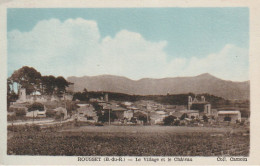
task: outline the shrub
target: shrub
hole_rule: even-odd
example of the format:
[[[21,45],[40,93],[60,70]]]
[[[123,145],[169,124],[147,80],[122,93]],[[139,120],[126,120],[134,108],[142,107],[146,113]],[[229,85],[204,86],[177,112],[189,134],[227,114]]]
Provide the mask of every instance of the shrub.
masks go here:
[[[59,113],[61,114],[56,114],[55,117],[56,120],[59,120],[64,118],[64,113]]]
[[[56,112],[52,110],[47,110],[46,112],[46,116],[49,117],[54,117],[56,114]]]
[[[96,121],[95,126],[104,126],[104,124],[102,123],[97,122]]]
[[[208,122],[208,117],[205,115],[203,115],[203,118],[204,122]]]
[[[40,103],[34,102],[36,103],[34,103],[28,107],[28,111],[33,111],[37,110],[42,111],[44,110],[44,105]]]
[[[26,111],[23,109],[17,109],[16,112],[16,116],[25,116],[26,115]]]
[[[9,107],[8,110],[10,112],[14,112],[18,109],[11,107]]]
[[[166,117],[165,117],[163,121],[164,123],[164,125],[172,125],[172,124],[176,118],[176,117],[171,115]]]
[[[179,126],[180,124],[180,120],[175,120],[173,124],[176,126]]]
[[[18,125],[13,125],[15,126],[8,126],[7,129],[9,131],[17,132],[32,131],[40,131],[41,130],[40,126],[36,125],[26,126],[28,125],[20,125],[22,126]]]
[[[8,115],[7,117],[7,121],[11,121],[16,120],[16,116],[14,115]]]
[[[150,121],[150,117],[149,116],[147,117],[147,115],[143,113],[139,112],[135,112],[137,113],[134,113],[134,117],[137,117],[137,119],[144,122],[145,123],[147,123],[147,119]]]

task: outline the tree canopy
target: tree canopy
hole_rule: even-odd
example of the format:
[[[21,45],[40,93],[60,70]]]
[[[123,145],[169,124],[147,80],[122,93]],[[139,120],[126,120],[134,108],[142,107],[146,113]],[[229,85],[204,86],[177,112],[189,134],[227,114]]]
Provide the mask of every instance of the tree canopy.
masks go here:
[[[50,75],[51,76],[42,76],[41,80],[42,82],[42,89],[41,91],[46,94],[51,95],[54,93],[56,85],[55,82],[56,78],[54,76]]]
[[[30,112],[31,111],[37,111],[35,110],[43,111],[44,109],[44,105],[40,103],[36,102],[34,103],[28,107],[28,111]]]
[[[56,77],[51,75],[49,76],[42,76],[41,73],[32,67],[25,66],[13,72],[13,74],[8,78],[7,83],[7,87],[8,93],[9,93],[14,90],[13,87],[14,82],[18,85],[18,89],[23,88],[27,89],[26,90],[26,94],[29,95],[34,93],[38,91],[42,94],[47,95],[51,95],[55,94],[57,95],[61,95],[66,92],[66,87],[68,87],[70,83],[65,79],[61,76]]]
[[[164,125],[172,125],[175,119],[177,119],[177,117],[170,115],[168,116],[163,119]]]
[[[10,78],[10,81],[14,83],[14,82],[18,84],[19,86],[19,88],[25,88],[27,94],[30,94],[36,91],[40,84],[41,80],[41,73],[34,69],[34,68],[26,66],[24,66],[18,70],[14,71]]]

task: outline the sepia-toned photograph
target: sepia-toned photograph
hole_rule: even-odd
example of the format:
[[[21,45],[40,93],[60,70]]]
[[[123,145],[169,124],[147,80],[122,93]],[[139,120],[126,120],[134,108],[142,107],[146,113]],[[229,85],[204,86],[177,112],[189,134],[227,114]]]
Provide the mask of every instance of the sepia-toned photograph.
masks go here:
[[[136,162],[141,161],[154,163],[172,160],[182,162],[192,162],[195,157],[213,158],[223,165],[226,161],[245,162],[252,156],[252,118],[253,114],[252,95],[252,75],[250,23],[250,8],[245,6],[230,7],[103,7],[77,7],[46,7],[42,8],[28,7],[6,7],[6,71],[4,95],[6,106],[1,108],[6,119],[2,126],[6,130],[4,155],[11,158],[5,159],[5,163],[13,157],[72,157],[79,162],[95,161]],[[161,159],[156,157],[166,157]]]

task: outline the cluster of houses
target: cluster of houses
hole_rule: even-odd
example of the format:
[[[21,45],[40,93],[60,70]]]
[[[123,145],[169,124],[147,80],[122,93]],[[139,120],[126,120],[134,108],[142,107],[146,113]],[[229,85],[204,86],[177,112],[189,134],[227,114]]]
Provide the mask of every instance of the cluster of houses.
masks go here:
[[[154,101],[141,100],[136,102],[131,102],[127,101],[123,102],[112,101],[108,101],[107,93],[104,98],[98,99],[92,99],[89,101],[98,103],[98,104],[103,112],[107,112],[114,113],[117,118],[113,123],[120,123],[127,124],[132,122],[141,123],[144,121],[148,122],[152,124],[162,124],[165,118],[171,115],[180,119],[185,113],[186,117],[185,120],[198,119],[203,119],[203,116],[207,116],[210,120],[211,118],[217,120],[223,122],[227,121],[232,123],[241,122],[241,115],[240,111],[235,110],[222,110],[212,109],[210,103],[206,101],[204,96],[192,98],[190,95],[188,98],[188,105],[166,105],[154,102]],[[88,119],[97,121],[98,119],[97,115],[94,108],[91,104],[78,104],[80,107],[79,115],[79,119],[83,119],[88,120]],[[140,115],[148,119],[139,119]]]
[[[109,101],[107,93],[105,96],[99,99],[90,99],[90,101],[85,103],[79,102],[77,104],[78,108],[75,112],[75,118],[80,121],[99,122],[97,111],[92,104],[94,103],[99,106],[102,113],[109,112],[109,116],[112,114],[116,115],[116,119],[109,119],[109,123],[117,123],[126,124],[137,123],[141,124],[145,122],[149,122],[151,124],[162,124],[164,120],[167,116],[173,116],[179,118],[185,114],[187,120],[192,119],[203,119],[203,116],[212,117],[212,119],[216,119],[223,122],[227,121],[233,123],[241,120],[241,115],[240,111],[236,110],[220,110],[212,109],[210,103],[206,101],[205,96],[191,98],[193,97],[189,96],[188,98],[187,105],[168,105],[157,103],[153,101],[142,100],[134,102],[124,101],[126,102]],[[64,96],[62,99],[54,96],[40,96],[42,95],[34,96],[26,95],[25,89],[19,89],[19,99],[15,102],[11,104],[10,108],[15,110],[24,109],[27,117],[46,117],[46,113],[48,109],[49,105],[44,105],[44,109],[40,110],[28,111],[28,105],[35,102],[44,103],[61,103],[67,100],[72,100],[72,96],[68,95]],[[56,106],[51,110],[57,114],[62,114],[64,119],[70,118],[68,114],[65,106]],[[9,112],[10,114],[13,112]]]

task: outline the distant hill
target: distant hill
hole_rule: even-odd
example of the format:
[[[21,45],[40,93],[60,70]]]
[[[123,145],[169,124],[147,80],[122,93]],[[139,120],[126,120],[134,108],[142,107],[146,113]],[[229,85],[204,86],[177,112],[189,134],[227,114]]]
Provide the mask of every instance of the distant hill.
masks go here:
[[[128,78],[119,76],[107,75],[94,76],[72,77],[68,77],[67,81],[74,83],[74,92],[81,91],[85,88],[89,91],[105,91],[121,93],[129,94],[142,95],[166,95],[167,93],[174,94],[179,94],[192,93],[199,94],[206,93],[225,98],[226,99],[249,99],[249,94],[250,90],[249,85],[249,81],[241,82],[236,82],[224,80],[218,78],[207,73],[192,77],[183,77],[165,78],[159,79],[145,78],[138,80],[132,80]]]

